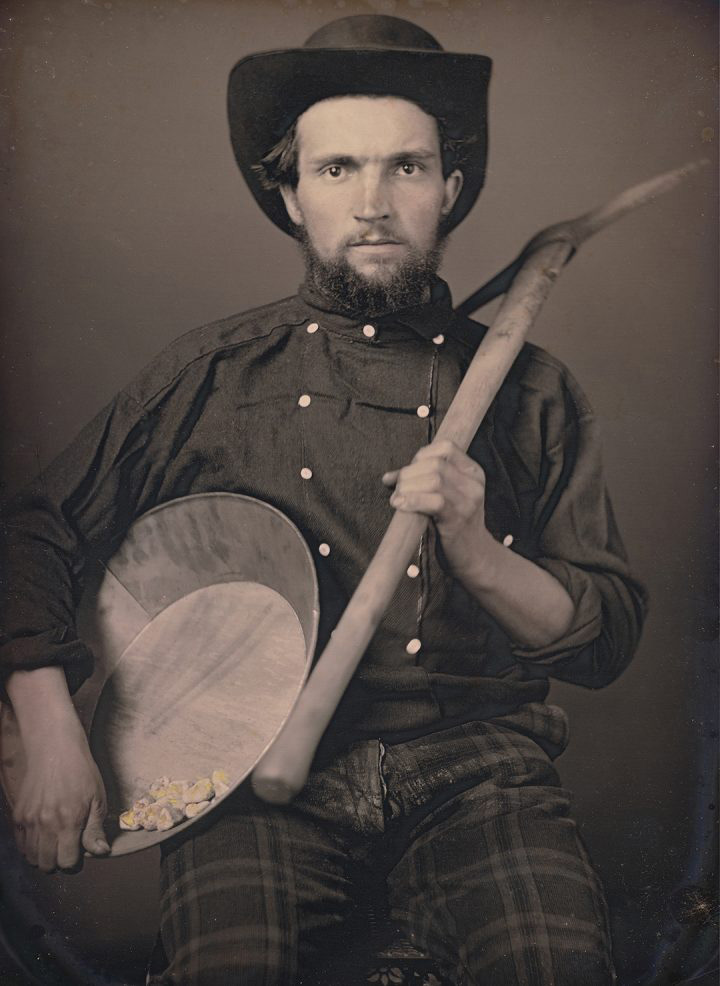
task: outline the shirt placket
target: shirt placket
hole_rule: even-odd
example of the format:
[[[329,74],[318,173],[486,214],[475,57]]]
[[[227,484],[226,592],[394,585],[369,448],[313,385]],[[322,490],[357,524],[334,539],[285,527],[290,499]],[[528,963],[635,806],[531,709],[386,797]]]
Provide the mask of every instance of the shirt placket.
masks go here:
[[[415,664],[421,664],[422,657],[423,622],[430,591],[430,546],[431,540],[426,529],[421,539],[417,551],[415,560],[409,565],[406,573],[407,577],[416,580],[417,590],[415,635],[406,646],[406,651],[415,658]],[[428,371],[425,378],[422,402],[418,405],[416,413],[426,424],[426,431],[423,437],[425,444],[429,444],[434,438],[437,428],[437,384],[439,357],[441,348],[444,343],[444,335],[438,335],[432,340],[433,344]]]

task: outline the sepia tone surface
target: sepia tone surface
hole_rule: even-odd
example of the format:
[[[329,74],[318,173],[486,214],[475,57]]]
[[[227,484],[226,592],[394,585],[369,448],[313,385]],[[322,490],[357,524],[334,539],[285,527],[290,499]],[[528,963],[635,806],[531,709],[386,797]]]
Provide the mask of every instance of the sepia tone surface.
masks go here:
[[[703,156],[712,164],[671,195],[627,218],[590,241],[564,273],[533,332],[533,339],[570,365],[591,399],[602,426],[607,470],[617,516],[636,569],[650,587],[651,612],[637,659],[620,680],[599,693],[554,685],[553,698],[569,710],[574,737],[559,766],[610,900],[621,983],[648,982],[656,960],[678,935],[676,891],[700,880],[701,846],[712,823],[715,678],[716,441],[717,207],[716,4],[710,0],[466,0],[259,2],[252,0],[7,0],[0,9],[4,63],[1,107],[9,140],[3,155],[2,283],[3,337],[0,367],[3,492],[12,491],[58,453],[80,427],[168,341],[199,324],[292,294],[303,272],[294,244],[266,221],[243,185],[226,139],[225,84],[231,65],[249,51],[295,45],[332,16],[375,11],[413,18],[451,50],[484,52],[492,57],[489,176],[477,207],[453,235],[443,269],[457,303],[508,262],[536,230],[588,209],[642,179]],[[75,956],[119,982],[127,968],[138,982],[156,928],[155,855],[152,851],[126,859],[89,862],[80,875],[43,878],[24,868],[7,868],[6,885],[28,902],[29,938],[41,952],[52,935]]]

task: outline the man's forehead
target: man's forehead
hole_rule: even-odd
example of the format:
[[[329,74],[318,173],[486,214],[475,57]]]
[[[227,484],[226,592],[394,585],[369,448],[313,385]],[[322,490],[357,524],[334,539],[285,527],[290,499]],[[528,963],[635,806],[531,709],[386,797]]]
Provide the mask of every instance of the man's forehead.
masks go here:
[[[313,104],[297,120],[297,130],[301,147],[309,151],[326,147],[339,140],[356,148],[377,146],[388,147],[392,144],[415,143],[430,151],[439,151],[437,120],[415,103],[400,97],[388,95],[342,95],[328,98]]]

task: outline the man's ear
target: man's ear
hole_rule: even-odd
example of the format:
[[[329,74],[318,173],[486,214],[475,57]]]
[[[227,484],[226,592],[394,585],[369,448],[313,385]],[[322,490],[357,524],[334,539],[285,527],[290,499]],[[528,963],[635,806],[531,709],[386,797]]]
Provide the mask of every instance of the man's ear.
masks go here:
[[[303,216],[297,198],[296,190],[288,185],[281,185],[279,190],[281,194],[288,214],[292,222],[297,226],[303,225]]]
[[[445,179],[445,185],[443,203],[441,209],[441,214],[446,217],[451,211],[459,195],[463,185],[464,177],[460,170],[456,169]]]

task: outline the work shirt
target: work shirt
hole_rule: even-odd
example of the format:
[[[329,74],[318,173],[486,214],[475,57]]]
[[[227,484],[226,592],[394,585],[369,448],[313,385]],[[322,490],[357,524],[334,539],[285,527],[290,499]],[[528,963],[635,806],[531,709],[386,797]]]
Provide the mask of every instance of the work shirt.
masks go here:
[[[158,504],[184,495],[213,491],[241,492],[272,504],[297,524],[313,555],[319,579],[321,620],[318,653],[369,563],[392,516],[382,473],[405,465],[434,436],[485,329],[476,322],[454,314],[446,284],[437,281],[430,304],[373,320],[335,311],[316,290],[305,285],[297,296],[191,331],[175,342],[111,402],[29,489],[15,499],[5,517],[6,587],[0,655],[4,677],[14,670],[62,664],[72,691],[91,673],[92,655],[76,634],[74,613],[83,558],[89,552],[109,557],[134,519]],[[629,663],[639,636],[644,607],[644,590],[631,573],[604,486],[595,417],[566,367],[542,350],[530,344],[524,346],[468,451],[487,473],[486,526],[496,539],[550,572],[565,587],[575,606],[573,622],[561,639],[534,651],[515,645],[469,592],[444,569],[432,524],[394,595],[328,731],[335,744],[370,736],[394,738],[430,732],[457,722],[503,715],[547,696],[549,675],[595,688],[611,682]]]

